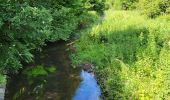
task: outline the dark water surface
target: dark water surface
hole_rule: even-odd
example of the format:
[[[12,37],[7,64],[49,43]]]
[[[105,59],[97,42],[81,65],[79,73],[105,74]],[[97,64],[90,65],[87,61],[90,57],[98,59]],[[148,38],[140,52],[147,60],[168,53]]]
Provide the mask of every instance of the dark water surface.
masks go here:
[[[42,52],[36,54],[34,63],[24,67],[26,67],[26,70],[16,75],[11,76],[8,80],[7,85],[6,91],[5,100],[71,100],[75,93],[76,89],[79,85],[80,80],[79,75],[80,70],[72,68],[70,62],[67,50],[67,43],[65,42],[56,42],[58,43],[54,43],[47,45],[49,46],[44,47]]]
[[[12,75],[8,78],[5,96],[5,100],[72,100],[99,100],[100,94],[100,89],[94,77],[93,73],[89,73],[85,71],[81,71],[70,66],[71,64],[69,57],[68,50],[67,42],[66,42],[61,41],[56,43],[52,43],[47,46],[43,48],[43,51],[35,54],[35,62],[26,66],[25,67],[20,73],[16,75]],[[80,83],[80,77],[82,81]]]

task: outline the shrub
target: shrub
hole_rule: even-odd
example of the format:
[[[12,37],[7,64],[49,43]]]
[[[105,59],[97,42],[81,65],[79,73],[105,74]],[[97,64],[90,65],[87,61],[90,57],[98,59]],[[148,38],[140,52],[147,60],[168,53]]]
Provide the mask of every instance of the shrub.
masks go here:
[[[20,67],[21,69],[22,63],[20,62],[27,62],[27,63],[32,61],[33,56],[31,52],[35,49],[38,49],[45,44],[46,41],[56,41],[61,39],[64,40],[68,40],[70,35],[71,34],[76,30],[79,23],[82,18],[82,14],[90,15],[87,17],[91,17],[90,14],[87,14],[88,11],[95,10],[99,11],[103,9],[104,5],[104,1],[100,0],[95,0],[91,1],[85,0],[86,1],[78,0],[65,0],[61,1],[61,0],[57,1],[51,0],[8,0],[6,1],[0,0],[0,55],[0,70],[5,73],[9,71],[12,72],[16,72]]]
[[[163,14],[169,13],[169,10],[168,10],[170,6],[170,1],[168,0],[139,0],[139,8],[144,11],[142,12],[152,18],[156,17]]]
[[[170,12],[170,1],[168,0],[113,0],[115,1],[111,0],[108,0],[107,3],[111,9],[112,7],[117,10],[123,9],[124,10],[133,10],[131,9],[135,10],[133,9],[137,10],[141,10],[143,13],[152,18],[154,18],[160,15],[167,14],[169,14]]]
[[[111,8],[113,7],[114,9],[119,10],[123,9],[124,10],[135,9],[137,6],[137,4],[139,0],[107,0],[106,4]]]

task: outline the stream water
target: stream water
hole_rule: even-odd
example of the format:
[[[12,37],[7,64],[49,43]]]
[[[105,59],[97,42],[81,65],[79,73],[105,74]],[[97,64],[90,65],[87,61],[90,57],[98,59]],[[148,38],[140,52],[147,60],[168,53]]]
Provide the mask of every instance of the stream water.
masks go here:
[[[71,65],[67,49],[68,49],[67,44],[67,42],[60,41],[60,42],[55,43],[51,43],[44,47],[42,52],[36,53],[35,56],[34,63],[33,63],[26,66],[24,67],[26,68],[16,75],[10,75],[7,81],[7,84],[5,94],[5,100],[72,100],[70,99],[76,100],[98,100],[98,98],[100,94],[100,90],[94,78],[91,74],[84,72],[81,71],[81,74],[79,69],[72,68],[70,65]],[[82,80],[80,84],[80,76]],[[88,97],[88,99],[85,99],[85,97]],[[98,97],[94,99],[91,99],[95,97]],[[90,90],[93,89],[92,91]]]
[[[76,92],[73,98],[71,99],[76,100],[99,100],[100,98],[101,92],[96,80],[95,79],[93,73],[89,73],[83,70],[82,70],[80,74],[82,80],[79,86],[79,88],[77,88]]]

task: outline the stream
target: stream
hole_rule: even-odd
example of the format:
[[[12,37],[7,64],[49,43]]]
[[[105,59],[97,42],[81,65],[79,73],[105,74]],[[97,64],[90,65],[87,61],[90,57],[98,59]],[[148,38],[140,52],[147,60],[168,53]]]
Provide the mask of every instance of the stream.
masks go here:
[[[43,48],[42,52],[39,52],[35,54],[34,63],[29,64],[25,66],[24,65],[24,70],[20,71],[17,75],[11,75],[8,77],[5,94],[5,100],[73,100],[98,100],[98,99],[100,95],[100,88],[99,88],[95,79],[94,76],[89,73],[79,70],[81,69],[73,68],[71,65],[71,61],[70,63],[68,48],[67,43],[69,42],[60,41],[59,42],[53,43],[48,44],[47,46]]]

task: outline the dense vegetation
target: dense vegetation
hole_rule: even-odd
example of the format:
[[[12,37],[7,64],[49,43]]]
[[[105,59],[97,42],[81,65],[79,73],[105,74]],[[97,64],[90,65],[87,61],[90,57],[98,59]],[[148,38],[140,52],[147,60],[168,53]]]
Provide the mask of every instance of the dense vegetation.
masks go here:
[[[97,78],[102,90],[103,96],[105,100],[157,100],[170,99],[170,82],[169,78],[170,72],[170,0],[5,0],[0,0],[0,83],[5,80],[3,74],[10,72],[16,72],[21,68],[23,63],[28,63],[32,61],[34,56],[32,52],[35,50],[41,50],[41,47],[47,42],[52,42],[60,40],[68,40],[70,36],[80,36],[80,39],[76,40],[74,46],[76,48],[76,52],[71,56],[74,67],[84,62],[89,62],[94,65],[93,69],[96,74]],[[105,16],[100,20],[98,16],[94,11],[101,13],[106,8],[110,10],[105,11]]]
[[[147,15],[148,16],[153,18],[163,14],[169,14],[170,12],[170,1],[168,0],[107,0],[107,4],[111,7],[118,10],[118,9],[129,10],[136,9],[141,11],[142,13]]]
[[[83,62],[91,62],[94,66],[94,70],[98,78],[99,83],[101,87],[103,94],[105,100],[159,100],[170,99],[170,85],[169,87],[170,82],[169,78],[170,72],[170,20],[169,9],[170,5],[169,0],[115,0],[117,1],[108,0],[107,4],[112,8],[105,12],[105,16],[102,22],[95,24],[91,27],[81,32],[82,36],[79,40],[75,42],[76,53],[72,55],[73,64],[76,65],[80,64]],[[117,11],[114,9],[120,9]]]
[[[87,12],[95,10],[99,12],[101,12],[104,8],[104,4],[102,0],[91,0],[93,1],[85,0],[0,0],[0,72],[1,74],[5,74],[9,72],[16,72],[22,67],[22,63],[28,63],[32,61],[33,57],[32,51],[35,49],[39,50],[41,46],[45,45],[46,42],[51,41],[51,42],[56,41],[61,39],[64,40],[68,40],[71,34],[75,33],[74,32],[78,27],[82,20],[86,19],[84,18],[93,17]]]

